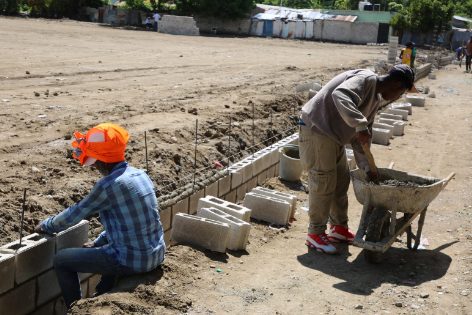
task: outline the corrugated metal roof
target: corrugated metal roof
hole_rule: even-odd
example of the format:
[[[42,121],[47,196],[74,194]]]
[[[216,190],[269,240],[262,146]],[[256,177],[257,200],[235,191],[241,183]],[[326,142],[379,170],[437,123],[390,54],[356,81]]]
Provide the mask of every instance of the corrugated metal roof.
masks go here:
[[[294,20],[337,20],[342,21],[353,22],[357,20],[357,16],[353,15],[337,15],[321,13],[321,12],[317,10],[299,9],[295,9],[283,7],[278,7],[266,5],[262,5],[258,4],[257,6],[265,11],[263,13],[259,13],[253,16],[253,18],[261,20],[275,20],[279,19]]]

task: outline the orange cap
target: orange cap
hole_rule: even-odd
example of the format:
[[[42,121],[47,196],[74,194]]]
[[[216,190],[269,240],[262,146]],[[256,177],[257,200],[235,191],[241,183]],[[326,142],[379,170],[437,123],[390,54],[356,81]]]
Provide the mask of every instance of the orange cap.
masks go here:
[[[88,166],[94,164],[98,160],[107,163],[114,163],[124,161],[125,157],[125,151],[129,136],[128,132],[118,125],[110,123],[102,123],[90,129],[85,135],[77,131],[73,133],[76,140],[71,143],[74,148],[73,157],[79,161],[81,165]]]

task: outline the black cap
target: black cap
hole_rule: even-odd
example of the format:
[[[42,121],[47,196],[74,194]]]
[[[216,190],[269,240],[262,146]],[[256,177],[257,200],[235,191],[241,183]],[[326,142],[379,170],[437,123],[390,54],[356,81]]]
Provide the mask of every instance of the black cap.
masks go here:
[[[408,65],[402,64],[397,64],[391,68],[388,74],[389,76],[402,82],[407,89],[411,91],[416,91],[416,88],[414,86],[415,76],[414,72]]]

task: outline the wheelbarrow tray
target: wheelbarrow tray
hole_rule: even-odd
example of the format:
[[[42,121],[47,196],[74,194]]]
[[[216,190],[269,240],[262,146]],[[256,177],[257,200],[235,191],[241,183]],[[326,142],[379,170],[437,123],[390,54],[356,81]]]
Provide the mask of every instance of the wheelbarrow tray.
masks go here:
[[[375,184],[366,180],[365,174],[362,170],[358,169],[351,171],[351,177],[356,198],[360,204],[369,203],[370,206],[377,207],[407,213],[415,213],[421,211],[427,207],[441,191],[448,182],[448,178],[442,180],[437,178],[421,176],[397,170],[386,168],[379,168],[379,174],[381,174],[381,178],[385,178],[392,179],[404,182],[413,182],[420,186],[402,186],[380,185]]]
[[[363,209],[358,231],[353,242],[354,245],[375,252],[384,252],[392,245],[396,238],[408,229],[415,218],[421,214],[417,236],[414,249],[418,246],[425,214],[428,206],[454,176],[453,172],[446,179],[442,179],[417,175],[388,168],[379,168],[379,172],[381,179],[392,179],[404,182],[412,182],[420,186],[402,186],[380,185],[367,181],[365,172],[359,169],[351,170],[351,177],[356,198],[363,205]],[[388,235],[376,242],[363,240],[372,216],[382,209],[388,210],[390,214],[390,225]],[[396,215],[397,212],[405,213],[404,218],[397,220]]]

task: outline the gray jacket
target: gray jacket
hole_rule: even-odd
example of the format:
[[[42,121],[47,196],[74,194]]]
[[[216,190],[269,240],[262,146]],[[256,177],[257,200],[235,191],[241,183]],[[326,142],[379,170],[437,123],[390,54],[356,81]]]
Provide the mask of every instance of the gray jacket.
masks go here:
[[[356,70],[347,71],[338,75],[329,82],[310,100],[302,107],[301,116],[306,126],[316,132],[329,137],[335,141],[342,145],[351,143],[357,131],[361,131],[372,125],[374,118],[379,106],[381,99],[376,93],[377,76],[373,71],[360,69]]]

